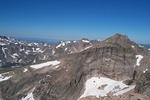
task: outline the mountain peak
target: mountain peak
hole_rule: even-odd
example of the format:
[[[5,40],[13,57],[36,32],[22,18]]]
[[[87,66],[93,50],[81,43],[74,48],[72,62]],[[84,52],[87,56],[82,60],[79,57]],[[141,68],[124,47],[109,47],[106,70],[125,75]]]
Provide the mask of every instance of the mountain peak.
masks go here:
[[[116,33],[116,34],[110,37],[103,41],[104,43],[109,44],[118,44],[124,47],[131,47],[131,45],[137,45],[137,44],[129,39],[128,36],[118,33]]]
[[[121,43],[128,43],[132,41],[128,38],[128,36],[120,34],[121,33],[116,33],[116,34],[106,39],[105,42],[116,43],[120,44]]]
[[[124,39],[129,40],[128,36],[124,35],[120,33],[117,33],[110,38],[115,39]]]

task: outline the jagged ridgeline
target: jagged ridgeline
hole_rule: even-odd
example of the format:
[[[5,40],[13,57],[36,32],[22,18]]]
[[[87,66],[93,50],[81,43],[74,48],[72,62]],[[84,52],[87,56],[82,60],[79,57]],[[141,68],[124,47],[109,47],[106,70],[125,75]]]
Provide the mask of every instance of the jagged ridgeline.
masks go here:
[[[46,43],[27,42],[14,39],[3,36],[0,37],[0,99],[3,100],[149,100],[150,98],[150,51],[143,47],[130,40],[127,36],[119,34],[115,34],[115,35],[106,39],[102,41],[96,40],[89,40],[84,38],[80,40],[66,41],[62,41],[58,44],[51,45]]]

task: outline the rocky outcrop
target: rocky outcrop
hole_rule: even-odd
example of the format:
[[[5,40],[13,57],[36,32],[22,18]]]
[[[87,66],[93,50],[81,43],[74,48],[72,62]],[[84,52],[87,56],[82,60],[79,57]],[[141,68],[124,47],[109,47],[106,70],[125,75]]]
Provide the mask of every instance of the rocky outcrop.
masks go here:
[[[138,77],[136,85],[135,92],[143,94],[150,96],[150,68],[147,68],[147,69],[140,73]]]

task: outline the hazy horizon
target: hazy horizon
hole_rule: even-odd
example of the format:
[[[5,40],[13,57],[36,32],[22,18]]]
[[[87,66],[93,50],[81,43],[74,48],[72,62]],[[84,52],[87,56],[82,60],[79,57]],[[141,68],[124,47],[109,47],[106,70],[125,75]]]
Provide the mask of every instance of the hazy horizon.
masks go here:
[[[4,35],[13,37],[22,38],[48,39],[61,40],[77,40],[83,38],[87,38],[92,40],[96,39],[100,39],[102,40],[111,36],[117,33],[121,33],[126,35],[132,40],[139,43],[150,43],[149,36],[150,38],[150,32],[149,28],[150,24],[150,5],[149,7],[150,1],[148,0],[1,0],[0,3],[0,31],[0,35]]]

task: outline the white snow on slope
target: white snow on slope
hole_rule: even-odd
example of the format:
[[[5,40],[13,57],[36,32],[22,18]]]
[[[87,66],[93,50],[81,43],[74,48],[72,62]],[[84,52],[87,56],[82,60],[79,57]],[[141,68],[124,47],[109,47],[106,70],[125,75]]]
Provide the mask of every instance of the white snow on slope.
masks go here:
[[[91,41],[86,40],[82,40],[82,42],[89,43]]]
[[[52,50],[52,55],[56,54],[55,53],[55,50]]]
[[[130,47],[135,48],[135,46],[133,45]]]
[[[58,48],[62,46],[65,46],[65,42],[61,41],[61,43],[60,44],[55,47]]]
[[[93,46],[90,46],[86,47],[82,50],[81,51],[81,52],[88,49],[92,47]]]
[[[29,70],[26,68],[24,68],[23,72],[27,72]]]
[[[61,63],[59,62],[61,61],[54,60],[56,61],[49,61],[44,63],[33,65],[30,66],[31,68],[38,69],[48,66],[51,66],[49,65],[54,66],[55,66]]]
[[[33,96],[33,95],[32,91],[31,93],[27,94],[27,96],[22,98],[21,100],[35,100]]]
[[[1,47],[2,46],[6,45],[6,43],[0,42]]]
[[[17,53],[15,53],[12,55],[10,56],[15,59],[15,58],[19,56]]]
[[[6,51],[5,53],[5,48],[2,47],[2,50],[4,54],[4,57],[7,58]]]
[[[73,43],[76,43],[78,41],[74,40]]]
[[[150,50],[149,48],[148,50]]]
[[[136,65],[139,66],[140,66],[140,63],[143,58],[143,56],[141,55],[136,55],[136,60],[137,58]]]
[[[2,73],[1,75],[0,73],[0,82],[10,79],[12,76],[5,76],[6,73]]]
[[[101,97],[106,96],[107,96],[107,94],[111,92],[112,93],[115,95],[120,95],[133,89],[134,87],[135,86],[131,86],[131,87],[125,84],[120,81],[116,81],[108,78],[102,77],[98,78],[100,77],[93,77],[89,79],[88,79],[85,84],[85,90],[83,94],[82,94],[80,98],[86,97],[89,96],[96,96],[98,99],[101,95]]]
[[[149,70],[147,69],[146,69],[142,72],[145,73]]]

